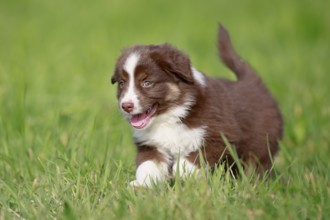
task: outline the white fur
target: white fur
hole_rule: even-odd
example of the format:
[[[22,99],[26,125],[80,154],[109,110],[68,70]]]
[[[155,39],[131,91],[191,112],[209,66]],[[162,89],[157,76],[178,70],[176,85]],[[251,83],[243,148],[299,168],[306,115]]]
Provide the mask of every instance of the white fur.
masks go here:
[[[178,174],[179,176],[184,178],[189,176],[198,174],[199,170],[199,168],[192,163],[186,159],[182,157],[181,157],[176,161],[174,162],[173,167],[173,174],[174,176]]]
[[[171,159],[178,160],[178,162],[175,162],[173,168],[174,172],[177,172],[176,164],[180,165],[178,171],[180,176],[189,176],[198,169],[195,165],[183,158],[189,154],[189,153],[197,151],[203,144],[206,133],[206,127],[188,128],[181,120],[187,116],[191,107],[195,102],[195,98],[187,96],[184,104],[175,107],[160,115],[152,117],[147,126],[143,129],[134,129],[134,136],[137,142],[148,145],[157,147],[157,150],[162,153],[167,161],[164,163],[157,164],[150,160],[144,162],[137,168],[136,175],[136,180],[132,181],[130,185],[139,186],[151,187],[154,183],[167,180],[168,174],[168,165]],[[134,72],[140,58],[139,54],[133,53],[127,59],[124,65],[124,69],[129,75],[128,89],[127,92],[120,101],[120,105],[124,102],[131,101],[134,105],[134,110],[130,114],[136,114],[141,113],[142,106],[141,108],[136,92],[134,82]],[[193,77],[202,87],[206,86],[205,76],[193,68],[192,67]]]
[[[133,111],[132,110],[131,114],[136,114],[141,113],[142,109],[136,93],[134,82],[134,75],[135,69],[137,65],[140,58],[140,55],[136,53],[131,53],[133,54],[130,54],[125,62],[124,67],[123,65],[124,70],[128,73],[129,77],[128,78],[128,89],[124,95],[121,99],[119,103],[121,107],[123,102],[132,102],[134,106]]]
[[[181,156],[185,156],[192,152],[196,151],[203,145],[204,137],[206,132],[205,127],[191,128],[187,127],[184,123],[181,122],[181,118],[184,118],[187,114],[193,101],[192,99],[187,99],[184,105],[175,107],[160,115],[153,118],[153,121],[150,122],[149,126],[144,129],[134,129],[134,135],[137,141],[147,145],[156,146],[158,150],[167,155],[174,156],[176,159],[179,155]]]
[[[150,160],[148,160],[139,165],[139,166],[136,171],[136,180],[135,180],[130,183],[131,185],[137,187],[137,186],[152,187],[153,185],[154,184],[158,182],[162,182],[166,180],[168,176],[168,167],[166,163],[160,163],[156,164],[156,163]]]
[[[201,85],[204,87],[206,86],[206,82],[204,74],[203,74],[194,68],[192,68],[192,71],[194,79]]]

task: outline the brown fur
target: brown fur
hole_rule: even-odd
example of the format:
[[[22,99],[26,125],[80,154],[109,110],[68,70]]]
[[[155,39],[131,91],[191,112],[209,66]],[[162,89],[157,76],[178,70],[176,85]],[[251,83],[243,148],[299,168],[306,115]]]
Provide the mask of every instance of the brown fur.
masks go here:
[[[122,56],[118,60],[112,82],[114,83],[125,77],[125,73],[122,69],[123,63],[130,53],[137,51],[142,55],[141,62],[137,68],[136,73],[137,77],[136,84],[138,85],[142,78],[146,75],[156,83],[154,87],[147,89],[137,88],[142,105],[147,107],[155,103],[159,106],[156,115],[164,113],[170,108],[182,104],[188,94],[196,100],[189,113],[182,121],[189,129],[207,125],[207,129],[204,144],[201,149],[205,160],[212,167],[223,161],[233,161],[220,134],[225,136],[231,145],[235,148],[240,159],[247,164],[255,164],[260,173],[270,168],[272,164],[272,158],[278,150],[278,142],[282,136],[283,121],[276,102],[253,69],[239,57],[233,48],[227,31],[220,25],[218,36],[218,47],[220,56],[225,65],[229,67],[237,76],[238,81],[231,81],[224,79],[216,79],[205,76],[206,82],[206,88],[196,83],[192,74],[190,61],[187,55],[168,44],[144,46],[135,46],[124,51]],[[170,161],[157,150],[157,146],[147,146],[135,140],[138,148],[137,165],[147,160]],[[199,164],[198,152],[191,152],[186,158],[193,163]],[[125,86],[122,88],[118,87],[118,99],[125,90]]]

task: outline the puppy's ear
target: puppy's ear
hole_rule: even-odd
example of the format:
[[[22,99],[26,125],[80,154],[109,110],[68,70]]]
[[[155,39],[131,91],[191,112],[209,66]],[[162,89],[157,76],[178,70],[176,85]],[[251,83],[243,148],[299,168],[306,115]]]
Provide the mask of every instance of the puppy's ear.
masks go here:
[[[116,68],[115,71],[111,78],[111,84],[116,84],[114,83],[118,82],[118,71]]]
[[[111,79],[111,83],[114,84],[118,81],[113,77]]]
[[[184,82],[191,84],[194,83],[194,79],[193,79],[190,61],[189,57],[185,54],[179,50],[168,44],[163,44],[161,45],[152,47],[151,58],[156,62],[158,66],[164,70],[164,71],[174,75],[179,79]]]

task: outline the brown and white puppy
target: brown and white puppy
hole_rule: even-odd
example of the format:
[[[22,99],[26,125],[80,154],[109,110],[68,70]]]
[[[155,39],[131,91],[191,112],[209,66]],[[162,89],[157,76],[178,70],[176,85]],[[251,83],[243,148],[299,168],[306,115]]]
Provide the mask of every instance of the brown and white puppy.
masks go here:
[[[271,156],[275,155],[278,150],[278,142],[282,135],[282,117],[275,101],[253,69],[238,56],[232,47],[230,38],[226,30],[220,25],[218,35],[218,48],[221,59],[237,76],[237,81],[211,78],[192,67],[188,56],[184,53],[168,44],[134,46],[124,50],[117,62],[111,83],[118,83],[117,97],[120,109],[134,129],[134,137],[137,148],[136,166],[136,180],[131,182],[134,186],[151,186],[154,182],[165,181],[176,173],[183,177],[199,170],[199,152],[202,152],[205,161],[212,167],[224,161],[232,163],[233,161],[221,135],[224,135],[232,146],[234,146],[240,159],[247,164],[254,163],[259,173],[268,170],[272,164]]]

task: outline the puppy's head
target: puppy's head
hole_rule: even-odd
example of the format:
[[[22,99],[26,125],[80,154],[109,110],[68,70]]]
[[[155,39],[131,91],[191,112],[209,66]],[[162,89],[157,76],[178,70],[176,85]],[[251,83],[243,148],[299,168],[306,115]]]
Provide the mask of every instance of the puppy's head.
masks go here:
[[[166,43],[161,45],[135,46],[123,51],[122,55],[118,58],[115,69],[114,74],[111,79],[113,84],[118,83],[117,96],[119,107],[124,115],[129,121],[132,126],[137,129],[143,129],[149,126],[156,117],[166,112],[173,107],[181,104],[187,95],[181,90],[188,87],[194,83],[190,61],[187,55],[171,46]]]

